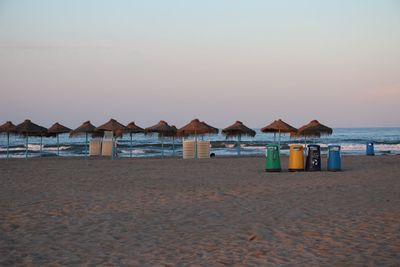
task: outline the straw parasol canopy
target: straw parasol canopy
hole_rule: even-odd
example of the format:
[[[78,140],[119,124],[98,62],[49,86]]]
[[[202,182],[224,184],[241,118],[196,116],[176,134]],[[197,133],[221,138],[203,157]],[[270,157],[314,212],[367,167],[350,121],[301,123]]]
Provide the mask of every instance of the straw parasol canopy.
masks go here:
[[[84,123],[74,130],[70,132],[70,137],[83,134],[93,133],[96,128],[94,125],[92,125],[90,121],[85,121]]]
[[[7,122],[0,126],[0,133],[17,133],[17,129],[15,125],[10,121],[7,121]]]
[[[174,125],[171,126],[171,127],[174,133],[174,135],[176,135],[178,130],[176,126]]]
[[[126,128],[128,128],[124,131],[127,133],[143,133],[144,131],[144,129],[136,125],[133,121],[129,123]]]
[[[26,140],[26,144],[25,157],[28,158],[28,137],[31,136],[38,136],[43,137],[47,132],[47,129],[34,123],[27,119],[27,120],[16,126],[17,132],[17,133],[22,135],[25,136]],[[41,139],[40,150],[42,150],[42,138]]]
[[[303,126],[298,129],[297,133],[295,133],[291,134],[291,136],[295,136],[314,137],[319,137],[322,135],[331,135],[333,132],[332,128],[329,127],[322,124],[317,120],[312,120],[311,122]]]
[[[119,137],[122,136],[124,134],[130,134],[132,140],[132,136],[133,134],[144,133],[144,129],[136,125],[135,122],[132,121],[126,126],[124,130],[117,130],[114,135]]]
[[[24,136],[42,136],[46,134],[47,133],[47,129],[34,123],[27,119],[25,121],[18,125],[16,127],[18,133]]]
[[[177,132],[178,130],[176,126],[175,125],[171,125],[173,126],[170,126],[172,131],[163,135],[166,137],[177,137]]]
[[[189,123],[184,126],[178,130],[177,134],[180,136],[185,136],[194,135],[213,134],[218,133],[218,129],[209,125],[204,122],[200,122],[198,119],[194,119]]]
[[[17,129],[15,125],[10,121],[7,121],[7,122],[0,126],[0,133],[6,133],[7,135],[7,158],[9,158],[9,148],[10,134],[12,134],[17,133]]]
[[[148,127],[144,129],[145,134],[148,134],[157,133],[162,136],[167,136],[165,135],[173,134],[174,130],[168,123],[163,120],[160,121],[160,122],[155,125]]]
[[[236,121],[235,123],[228,127],[222,130],[222,133],[228,138],[235,137],[240,135],[243,136],[247,136],[254,137],[256,134],[257,133],[253,130],[244,125],[241,121]]]
[[[56,123],[51,126],[47,131],[47,136],[56,136],[60,134],[67,133],[71,132],[71,129],[56,122]]]
[[[278,120],[276,120],[270,124],[262,128],[261,131],[265,133],[296,133],[297,131],[297,129],[290,125],[280,119]]]
[[[94,132],[97,132],[104,133],[104,131],[112,131],[114,135],[115,136],[119,136],[127,130],[127,127],[123,125],[114,119],[110,119],[108,122],[96,128],[95,128]]]

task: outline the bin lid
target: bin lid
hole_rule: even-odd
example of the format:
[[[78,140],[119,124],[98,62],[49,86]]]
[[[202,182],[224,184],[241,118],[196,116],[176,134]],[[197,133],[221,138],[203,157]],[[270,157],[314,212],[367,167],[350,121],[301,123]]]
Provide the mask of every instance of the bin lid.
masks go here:
[[[328,148],[330,150],[340,150],[341,148],[341,146],[339,145],[329,145]]]
[[[279,145],[277,144],[268,144],[267,143],[266,148],[276,147],[279,147]]]

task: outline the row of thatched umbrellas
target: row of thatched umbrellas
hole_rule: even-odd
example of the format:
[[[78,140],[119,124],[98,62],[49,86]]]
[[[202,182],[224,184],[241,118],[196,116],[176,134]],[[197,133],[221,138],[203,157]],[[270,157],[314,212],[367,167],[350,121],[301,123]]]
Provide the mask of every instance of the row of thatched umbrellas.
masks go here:
[[[178,130],[175,126],[170,126],[167,122],[161,121],[155,125],[144,129],[131,122],[126,126],[111,118],[108,122],[98,127],[96,127],[87,121],[74,130],[60,124],[56,123],[47,129],[28,120],[16,126],[9,121],[0,126],[0,133],[7,133],[7,159],[9,156],[9,138],[10,134],[16,134],[23,135],[26,139],[26,147],[25,156],[28,157],[28,136],[34,136],[41,137],[41,142],[40,146],[42,149],[42,137],[57,137],[57,155],[59,155],[59,135],[65,133],[70,133],[70,137],[81,135],[85,135],[85,157],[87,156],[88,148],[88,138],[89,134],[93,136],[103,136],[105,131],[109,131],[113,132],[113,138],[128,134],[130,135],[130,146],[131,144],[130,156],[132,156],[133,134],[141,133],[150,134],[156,133],[160,137],[162,144],[162,156],[164,156],[164,137],[173,137],[173,152],[175,152],[175,137],[181,137],[194,136],[197,143],[197,135],[214,134],[218,134],[219,129],[195,119]],[[274,133],[274,143],[276,140],[276,134],[279,134],[279,146],[282,133],[289,133],[291,137],[302,136],[306,139],[307,136],[319,137],[322,135],[328,135],[332,134],[332,129],[314,120],[298,129],[297,129],[281,120],[276,120],[260,130],[265,133]],[[257,133],[239,121],[236,122],[221,131],[228,138],[238,137],[237,144],[238,153],[240,156],[240,144],[242,136],[247,136],[254,137]],[[114,157],[114,150],[112,154]]]

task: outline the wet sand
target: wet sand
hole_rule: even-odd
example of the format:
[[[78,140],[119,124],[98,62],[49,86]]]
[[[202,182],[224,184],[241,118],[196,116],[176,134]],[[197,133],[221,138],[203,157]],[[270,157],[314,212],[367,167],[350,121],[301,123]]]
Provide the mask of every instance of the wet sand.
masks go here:
[[[312,265],[335,266],[400,266],[400,156],[382,156],[376,157],[350,156],[342,158],[344,172],[292,173],[264,173],[264,159],[260,157],[238,158],[216,158],[208,160],[156,159],[94,159],[90,160],[45,158],[28,160],[0,160],[0,266],[56,266],[61,265],[100,266],[236,266]],[[282,165],[287,167],[287,158],[283,158]]]

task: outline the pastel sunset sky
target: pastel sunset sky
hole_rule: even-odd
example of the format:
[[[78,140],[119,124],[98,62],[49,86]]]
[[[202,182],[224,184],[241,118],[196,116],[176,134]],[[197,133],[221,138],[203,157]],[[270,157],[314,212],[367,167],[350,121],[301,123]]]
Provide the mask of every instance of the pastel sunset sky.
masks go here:
[[[400,1],[396,0],[278,0],[174,0],[110,1],[90,0],[0,0],[0,124],[8,120],[18,123],[27,118],[44,126],[49,126],[56,121],[73,128],[89,118],[95,125],[105,122],[112,117],[123,123],[134,121],[146,128],[162,119],[180,127],[195,117],[218,127],[225,127],[240,119],[250,127],[261,127],[280,117],[294,126],[300,126],[315,118],[332,127],[400,126]]]

